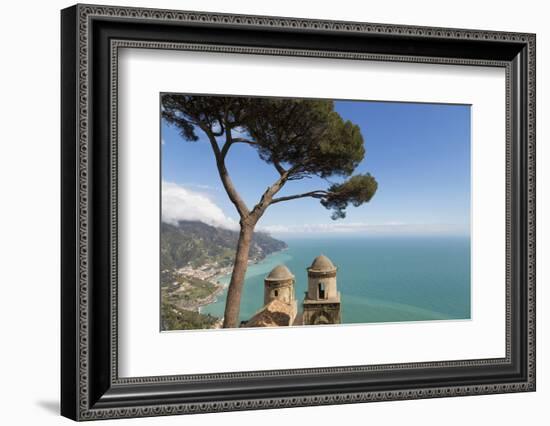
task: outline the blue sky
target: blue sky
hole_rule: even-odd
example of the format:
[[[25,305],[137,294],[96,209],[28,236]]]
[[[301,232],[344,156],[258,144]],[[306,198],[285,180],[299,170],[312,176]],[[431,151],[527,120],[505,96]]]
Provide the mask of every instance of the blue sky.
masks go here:
[[[346,219],[335,221],[330,218],[331,212],[322,207],[318,200],[306,198],[276,204],[270,207],[257,226],[276,235],[320,234],[387,235],[414,234],[469,235],[470,219],[470,106],[460,105],[351,101],[335,101],[335,107],[342,117],[359,125],[365,141],[366,154],[356,173],[370,172],[378,182],[378,191],[371,201],[359,207],[348,206]],[[211,149],[204,135],[197,131],[199,142],[185,142],[174,127],[161,122],[162,151],[163,217],[166,221],[181,219],[204,219],[207,223],[234,228],[238,222],[238,217],[220,183]],[[237,144],[232,147],[227,160],[228,168],[235,185],[250,208],[256,203],[263,192],[278,176],[274,168],[262,161],[252,146]],[[279,195],[288,195],[316,189],[326,189],[330,184],[326,181],[315,177],[287,183]],[[330,179],[336,183],[342,179]]]

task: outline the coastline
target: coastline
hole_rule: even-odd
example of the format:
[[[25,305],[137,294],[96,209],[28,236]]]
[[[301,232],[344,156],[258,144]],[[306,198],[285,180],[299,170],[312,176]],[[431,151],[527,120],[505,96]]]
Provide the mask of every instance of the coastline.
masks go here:
[[[201,313],[201,308],[215,302],[219,294],[223,292],[224,288],[223,286],[213,283],[211,283],[216,285],[216,289],[208,296],[205,298],[196,300],[191,306],[182,306],[183,309],[195,310],[196,312]]]
[[[223,268],[217,273],[210,278],[215,281],[209,281],[214,284],[221,285],[225,288],[227,288],[232,274],[233,268],[232,266],[228,266]],[[260,264],[270,257],[274,255],[279,254],[288,250],[288,246],[284,248],[270,253],[261,258],[249,259],[248,263],[248,267]],[[227,282],[223,281],[227,280]]]
[[[288,247],[249,261],[245,279],[245,288],[240,308],[241,320],[249,318],[262,306],[264,287],[264,278],[277,264],[285,264],[296,275],[295,294],[302,296],[307,284],[307,275],[304,265],[308,265],[321,248],[339,265],[338,282],[345,306],[342,319],[344,324],[466,319],[471,317],[470,296],[470,239],[440,238],[420,238],[349,239],[329,239],[320,243],[314,239],[292,240]],[[208,286],[203,287],[200,302],[200,313],[211,318],[223,318],[228,286],[233,268],[210,265],[202,266],[202,274],[208,271]],[[198,302],[199,293],[186,290],[188,298]],[[431,266],[432,259],[438,259],[438,269]],[[395,268],[396,262],[401,267]]]
[[[203,315],[212,315],[219,319],[212,328],[219,328],[223,322],[223,315],[221,316],[203,312],[203,308],[207,307],[217,302],[222,294],[227,290],[233,270],[233,266],[219,266],[216,264],[208,264],[208,263],[196,268],[189,266],[173,270],[173,273],[188,278],[200,280],[214,286],[214,290],[206,297],[185,302],[181,301],[176,305],[181,309],[193,311]],[[272,252],[261,258],[249,259],[248,263],[248,267],[260,264],[273,255],[286,251],[289,247],[285,247],[284,249]],[[186,288],[181,283],[179,288]]]
[[[285,253],[289,250],[289,246],[283,249],[272,252],[261,258],[249,260],[248,269],[246,274],[245,281],[251,278],[255,278],[260,277],[263,284],[263,279],[276,265],[288,262]],[[224,291],[217,296],[213,303],[203,306],[204,309],[201,312],[212,315],[216,317],[223,317],[225,306],[226,291]],[[227,290],[231,276],[231,273],[223,275],[216,276],[217,283],[224,286],[224,290]],[[241,303],[241,312],[246,312],[245,318],[249,317],[248,313],[249,309]],[[254,312],[258,309],[259,305],[254,302]],[[261,292],[263,293],[263,286]]]

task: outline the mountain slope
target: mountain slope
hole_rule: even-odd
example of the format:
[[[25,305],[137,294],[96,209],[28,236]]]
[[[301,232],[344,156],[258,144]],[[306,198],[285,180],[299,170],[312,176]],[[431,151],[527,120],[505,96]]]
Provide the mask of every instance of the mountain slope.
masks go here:
[[[233,263],[239,232],[215,227],[196,221],[180,221],[177,226],[161,222],[161,270],[179,268],[189,265],[194,267],[198,267],[207,263],[217,262],[221,266],[228,266]],[[261,232],[256,232],[253,237],[250,252],[250,259],[259,260],[269,254],[283,249],[287,247],[286,243]]]

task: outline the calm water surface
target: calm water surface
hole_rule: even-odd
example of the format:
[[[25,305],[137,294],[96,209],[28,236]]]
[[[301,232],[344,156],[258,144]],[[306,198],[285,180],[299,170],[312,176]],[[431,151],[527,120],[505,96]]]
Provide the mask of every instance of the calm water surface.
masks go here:
[[[289,247],[284,251],[272,254],[261,262],[248,268],[241,304],[240,320],[249,319],[263,304],[263,280],[272,268],[279,264],[285,264],[296,277],[296,295],[300,307],[307,284],[307,268],[315,257],[321,253],[327,255],[338,268],[337,282],[342,298],[342,323],[358,323],[453,319],[470,319],[470,239],[466,237],[375,237],[361,238],[357,237],[337,238],[332,237],[323,239],[285,239]],[[201,312],[223,317],[226,293],[224,292],[215,303],[202,308]],[[220,282],[229,283],[229,277],[221,277]]]

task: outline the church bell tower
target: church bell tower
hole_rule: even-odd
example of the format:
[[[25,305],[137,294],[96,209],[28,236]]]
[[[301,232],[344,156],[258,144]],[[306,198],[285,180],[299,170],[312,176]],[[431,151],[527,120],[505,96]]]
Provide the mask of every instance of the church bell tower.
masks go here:
[[[316,257],[311,265],[307,270],[308,274],[308,288],[303,303],[303,325],[341,324],[341,310],[340,293],[337,289],[337,268],[328,257],[321,255]]]

